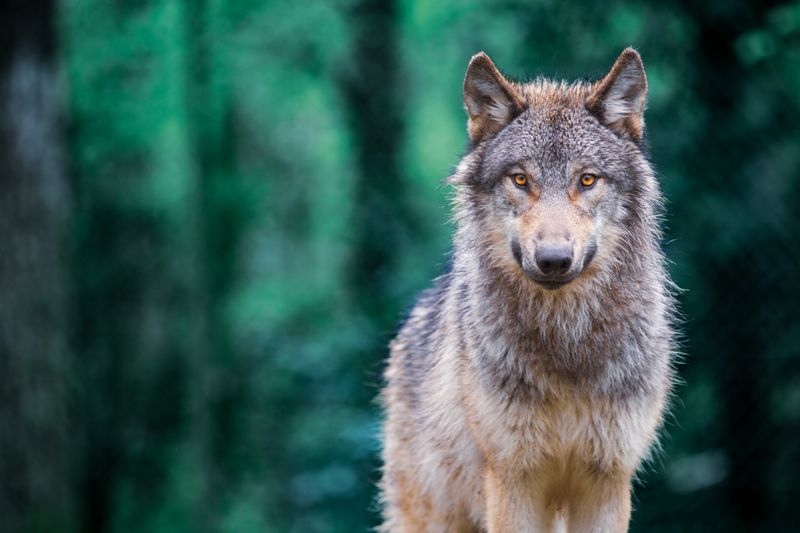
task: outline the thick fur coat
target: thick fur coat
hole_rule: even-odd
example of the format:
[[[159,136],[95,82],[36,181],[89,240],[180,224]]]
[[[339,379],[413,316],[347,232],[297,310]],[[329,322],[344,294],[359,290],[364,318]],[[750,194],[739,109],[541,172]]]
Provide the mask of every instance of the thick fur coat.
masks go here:
[[[642,150],[647,83],[639,53],[627,48],[606,77],[596,83],[558,83],[540,79],[526,84],[508,82],[484,53],[474,56],[463,84],[471,147],[448,181],[454,186],[455,231],[452,269],[423,294],[393,342],[386,377],[382,496],[385,532],[449,532],[627,531],[631,507],[631,479],[655,443],[672,383],[673,305],[660,244],[659,219],[661,197],[655,175]]]

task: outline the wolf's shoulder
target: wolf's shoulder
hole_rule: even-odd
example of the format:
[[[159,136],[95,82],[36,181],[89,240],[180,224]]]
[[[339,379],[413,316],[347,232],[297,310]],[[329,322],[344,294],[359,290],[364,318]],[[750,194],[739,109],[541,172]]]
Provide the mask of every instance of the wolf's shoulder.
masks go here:
[[[449,269],[434,280],[432,286],[419,293],[410,309],[406,314],[399,327],[396,340],[408,336],[426,338],[430,337],[439,325],[446,297],[452,283],[452,273]]]
[[[397,334],[390,344],[390,358],[385,377],[390,390],[410,406],[417,405],[420,399],[420,389],[436,363],[437,346],[442,342],[442,332],[441,327],[446,297],[451,281],[451,273],[447,272],[434,280],[433,286],[421,292],[400,326]]]

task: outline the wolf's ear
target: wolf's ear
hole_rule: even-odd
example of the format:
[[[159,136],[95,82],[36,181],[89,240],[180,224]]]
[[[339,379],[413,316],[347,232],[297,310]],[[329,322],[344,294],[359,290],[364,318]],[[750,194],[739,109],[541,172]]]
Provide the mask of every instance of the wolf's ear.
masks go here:
[[[518,115],[524,109],[524,100],[515,87],[501,74],[492,61],[485,53],[481,52],[472,57],[468,66],[464,82],[463,93],[466,110],[468,114],[468,130],[471,141],[476,144],[486,137],[499,131]]]
[[[630,139],[637,143],[641,142],[644,130],[644,112],[647,95],[647,82],[643,64],[640,55],[632,48],[626,48],[621,54],[608,74],[596,84],[586,103],[587,109],[599,119],[602,123],[622,137]]]

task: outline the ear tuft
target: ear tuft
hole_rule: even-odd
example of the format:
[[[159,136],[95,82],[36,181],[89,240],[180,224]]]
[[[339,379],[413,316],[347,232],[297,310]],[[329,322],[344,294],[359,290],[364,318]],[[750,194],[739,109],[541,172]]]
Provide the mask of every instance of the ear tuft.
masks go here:
[[[601,122],[623,138],[628,138],[639,144],[642,139],[644,131],[644,112],[647,96],[647,82],[643,63],[639,54],[632,48],[626,48],[618,58],[609,73],[599,82],[595,86],[586,103],[587,109],[598,118]]]
[[[476,144],[488,136],[498,132],[519,114],[524,108],[524,99],[518,91],[500,72],[489,57],[484,52],[480,52],[471,58],[464,80],[464,101],[468,116],[468,130],[471,141]]]

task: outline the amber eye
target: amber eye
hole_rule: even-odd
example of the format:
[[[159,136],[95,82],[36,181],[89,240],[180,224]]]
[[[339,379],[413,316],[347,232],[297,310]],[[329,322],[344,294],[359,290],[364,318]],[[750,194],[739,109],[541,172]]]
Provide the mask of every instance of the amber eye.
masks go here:
[[[589,188],[596,184],[597,179],[598,179],[596,175],[587,173],[580,176],[580,181],[581,185],[585,188]]]
[[[517,186],[520,187],[525,187],[527,184],[528,180],[526,175],[518,173],[519,174],[514,174],[512,175],[512,179]]]

